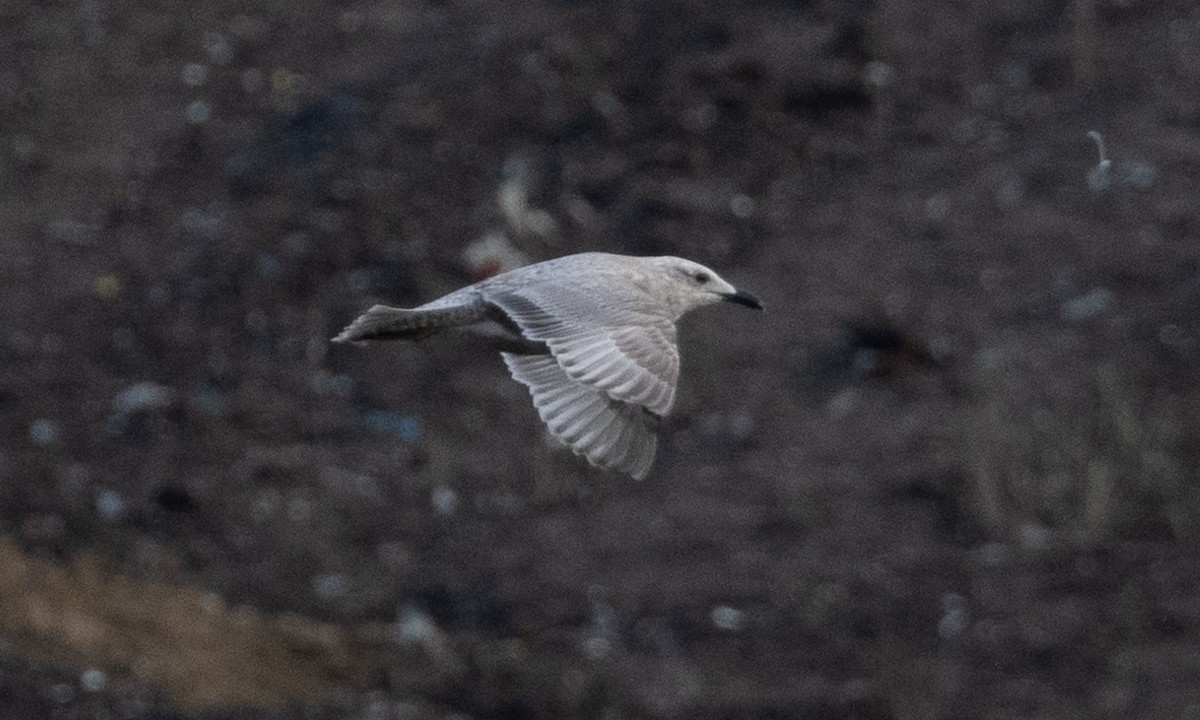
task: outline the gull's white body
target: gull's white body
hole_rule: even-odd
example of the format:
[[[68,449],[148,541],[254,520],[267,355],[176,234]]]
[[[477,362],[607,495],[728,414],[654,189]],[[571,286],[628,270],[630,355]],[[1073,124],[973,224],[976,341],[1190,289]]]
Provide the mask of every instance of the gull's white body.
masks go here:
[[[375,306],[345,329],[334,341],[381,339],[422,339],[445,329],[455,328],[478,334],[499,346],[512,377],[529,388],[537,411],[552,435],[596,466],[618,470],[640,479],[648,473],[656,451],[655,425],[673,407],[679,368],[675,323],[685,313],[700,306],[726,300],[761,308],[756,299],[739,291],[704,266],[676,257],[645,258],[586,252],[519,268],[461,289],[412,310]]]

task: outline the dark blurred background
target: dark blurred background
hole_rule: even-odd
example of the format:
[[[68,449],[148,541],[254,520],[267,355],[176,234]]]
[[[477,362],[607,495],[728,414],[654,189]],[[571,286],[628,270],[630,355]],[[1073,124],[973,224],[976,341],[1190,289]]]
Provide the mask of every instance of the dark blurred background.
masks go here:
[[[1200,387],[1196,371],[1200,288],[1200,10],[1189,0],[724,1],[164,2],[0,3],[0,429],[0,712],[11,718],[730,718],[1179,718],[1200,716]],[[717,308],[684,321],[682,388],[652,475],[643,483],[596,471],[548,444],[526,395],[495,355],[455,343],[330,347],[327,338],[374,301],[411,306],[509,266],[585,250],[682,255],[708,264],[767,303],[762,315]]]

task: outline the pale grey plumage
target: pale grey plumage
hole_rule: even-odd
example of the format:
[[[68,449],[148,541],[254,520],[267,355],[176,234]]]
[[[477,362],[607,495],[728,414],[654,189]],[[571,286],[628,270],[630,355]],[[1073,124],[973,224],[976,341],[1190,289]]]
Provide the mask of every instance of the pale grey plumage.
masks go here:
[[[376,305],[333,339],[338,342],[380,339],[423,339],[443,330],[458,329],[486,338],[500,350],[512,376],[528,388],[537,411],[553,436],[598,467],[615,469],[641,479],[649,472],[656,450],[655,426],[673,407],[679,368],[675,321],[694,307],[725,300],[760,308],[758,300],[734,287],[700,264],[674,257],[643,258],[600,253],[582,253],[527,266],[485,280],[410,310]]]

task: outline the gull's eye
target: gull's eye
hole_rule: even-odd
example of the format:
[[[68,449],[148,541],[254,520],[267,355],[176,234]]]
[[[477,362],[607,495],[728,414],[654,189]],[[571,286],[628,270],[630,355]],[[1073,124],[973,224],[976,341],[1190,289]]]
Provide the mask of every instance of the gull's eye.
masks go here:
[[[700,284],[704,284],[708,282],[710,278],[708,274],[704,272],[696,272],[693,277],[696,282]]]

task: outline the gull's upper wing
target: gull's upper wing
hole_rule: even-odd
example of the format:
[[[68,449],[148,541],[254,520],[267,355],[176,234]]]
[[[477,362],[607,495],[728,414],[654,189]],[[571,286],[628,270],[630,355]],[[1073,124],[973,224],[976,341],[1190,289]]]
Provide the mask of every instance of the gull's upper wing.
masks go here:
[[[539,283],[483,289],[484,298],[504,312],[530,340],[544,342],[566,375],[578,383],[603,391],[609,398],[643,408],[659,416],[667,415],[673,405],[679,370],[679,359],[674,322],[644,294],[626,286],[599,283],[599,279],[576,284],[560,283]]]

